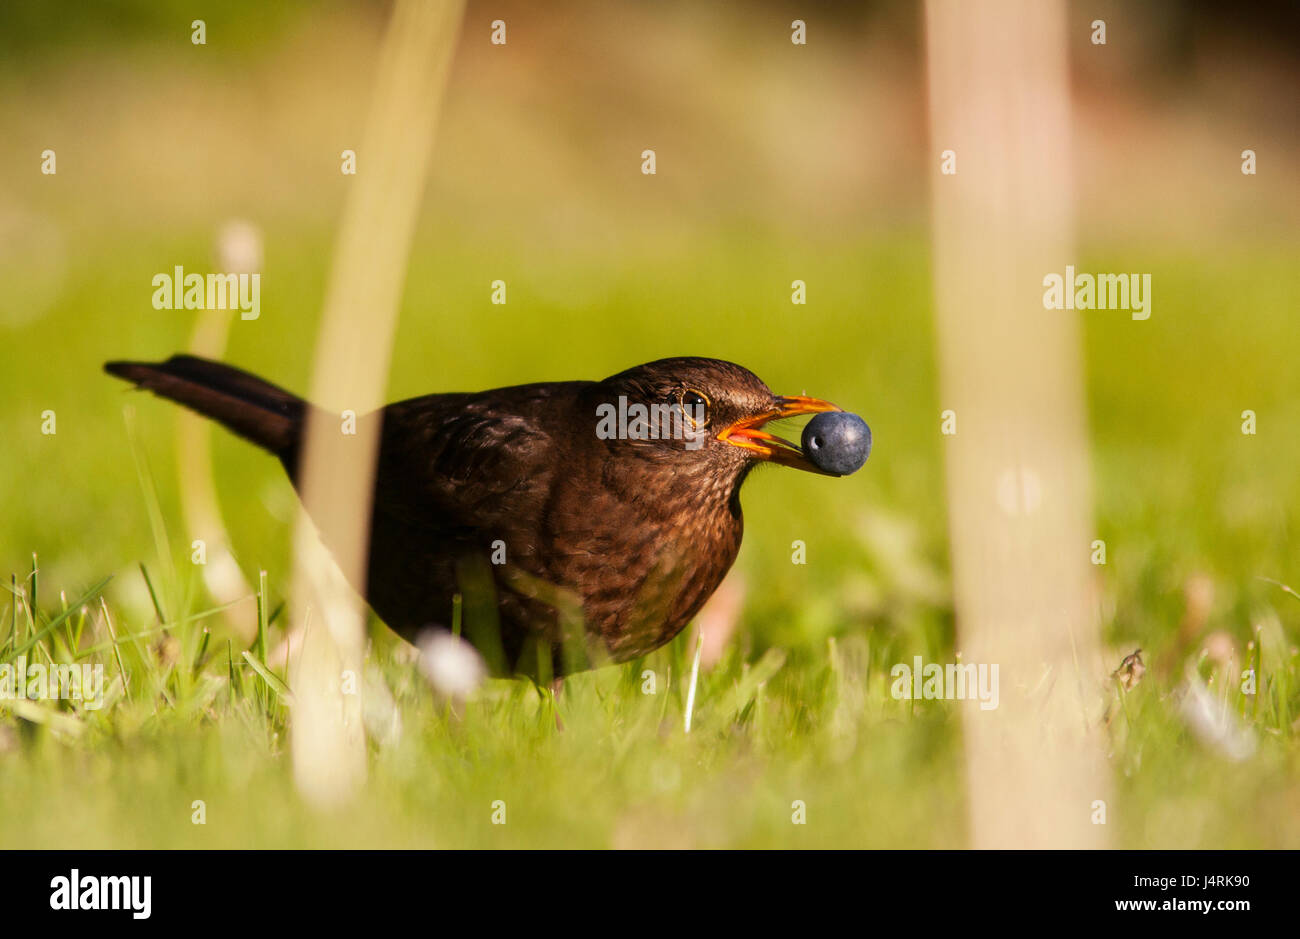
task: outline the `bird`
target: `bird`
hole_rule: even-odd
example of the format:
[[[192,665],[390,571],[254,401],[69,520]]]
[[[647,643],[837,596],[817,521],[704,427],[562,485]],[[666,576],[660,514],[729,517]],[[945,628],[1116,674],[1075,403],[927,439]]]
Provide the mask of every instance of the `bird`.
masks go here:
[[[356,419],[379,425],[365,582],[353,584],[384,624],[409,641],[448,625],[458,604],[463,635],[480,651],[493,675],[551,680],[593,667],[638,659],[671,641],[694,617],[736,561],[743,535],[740,488],[754,468],[768,462],[824,476],[844,475],[844,459],[814,462],[802,448],[762,429],[775,420],[810,414],[858,417],[821,398],[777,395],[751,371],[727,360],[675,356],[632,367],[600,380],[538,382],[471,393],[436,393],[392,403]],[[278,458],[296,487],[301,481],[300,455],[309,416],[326,413],[291,392],[232,365],[180,353],[160,362],[110,361],[104,371],[208,417]]]

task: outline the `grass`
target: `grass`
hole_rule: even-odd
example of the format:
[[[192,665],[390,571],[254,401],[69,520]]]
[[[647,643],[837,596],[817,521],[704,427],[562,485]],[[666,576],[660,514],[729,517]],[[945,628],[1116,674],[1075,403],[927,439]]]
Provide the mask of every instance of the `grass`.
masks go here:
[[[788,843],[792,831],[807,845],[823,844],[847,817],[869,843],[941,844],[963,824],[952,714],[940,709],[916,716],[888,696],[884,683],[867,679],[889,657],[862,637],[827,644],[823,656],[802,660],[773,648],[753,663],[734,652],[700,679],[691,733],[683,732],[690,658],[682,641],[638,663],[570,678],[558,698],[529,684],[498,681],[459,710],[437,702],[395,642],[372,654],[365,678],[372,757],[369,787],[361,805],[322,823],[299,806],[291,791],[284,750],[290,707],[252,653],[208,642],[202,614],[179,623],[117,623],[114,641],[107,611],[92,604],[98,588],[71,606],[89,657],[106,665],[109,685],[104,708],[30,706],[5,730],[5,759],[19,763],[0,782],[5,804],[25,807],[4,819],[5,844],[147,846],[342,845],[432,846],[611,845],[774,845]],[[57,661],[74,661],[73,641],[62,642],[64,620],[43,618],[21,603],[20,634],[45,633],[35,646]],[[837,823],[794,827],[790,820],[795,799],[804,800],[811,814]],[[899,813],[904,793],[916,793],[918,777],[928,798]],[[193,800],[206,803],[207,825],[192,825]],[[497,799],[506,802],[506,826],[489,822]],[[70,791],[78,792],[72,812],[54,810]],[[943,825],[934,825],[933,806],[943,806]],[[655,672],[654,694],[647,694],[647,670]]]
[[[96,358],[132,342],[82,335],[59,376],[94,395],[68,411],[45,459],[8,462],[3,472],[30,489],[61,486],[60,500],[41,494],[7,508],[8,527],[41,546],[40,562],[14,568],[0,657],[102,663],[110,702],[95,712],[72,703],[0,705],[0,806],[0,845],[43,846],[960,846],[966,843],[959,703],[897,701],[889,695],[889,667],[899,660],[950,661],[956,642],[947,590],[937,413],[928,366],[923,251],[893,243],[862,243],[822,262],[831,268],[856,252],[869,276],[836,289],[814,313],[841,336],[809,379],[795,377],[810,353],[739,340],[735,359],[775,364],[775,386],[824,393],[861,407],[873,424],[879,447],[861,475],[835,483],[772,470],[747,486],[747,536],[739,565],[748,585],[740,633],[721,662],[700,674],[689,735],[683,730],[693,649],[688,634],[643,661],[570,678],[558,698],[524,683],[494,682],[459,710],[433,699],[405,648],[374,623],[365,679],[371,756],[368,785],[357,805],[323,820],[300,805],[291,789],[285,675],[263,664],[281,637],[287,562],[278,514],[291,496],[275,465],[216,431],[218,486],[250,584],[264,632],[246,648],[223,631],[189,559],[171,471],[169,406],[101,388]],[[1211,268],[1167,301],[1185,320],[1180,330],[1155,328],[1137,344],[1114,336],[1115,323],[1088,323],[1099,537],[1108,541],[1108,564],[1096,569],[1100,615],[1113,664],[1140,645],[1149,671],[1131,692],[1099,684],[1095,720],[1104,723],[1117,789],[1110,816],[1120,846],[1291,846],[1300,845],[1297,638],[1300,601],[1276,583],[1293,582],[1296,439],[1242,437],[1236,415],[1247,399],[1273,422],[1289,420],[1283,355],[1260,358],[1248,389],[1180,379],[1182,367],[1210,346],[1238,341],[1241,355],[1262,354],[1273,311],[1244,295],[1281,261],[1255,256],[1253,275]],[[1259,747],[1246,762],[1231,762],[1195,735],[1181,713],[1179,689],[1189,663],[1220,703],[1253,731]],[[563,373],[579,350],[560,348],[544,369],[447,360],[465,386]],[[301,364],[269,361],[282,326],[270,320],[262,350],[240,343],[232,356],[301,386]],[[730,288],[754,290],[746,253],[723,241],[709,247]],[[1263,338],[1206,315],[1227,290],[1262,322]],[[599,331],[582,354],[619,363],[645,357]],[[893,270],[892,317],[851,315]],[[1258,696],[1243,695],[1224,652],[1257,663]],[[401,349],[433,348],[435,325],[412,316]],[[394,386],[413,393],[427,364],[399,355]],[[498,326],[478,318],[462,324],[464,346],[488,342]],[[729,327],[704,323],[693,345],[717,351]],[[596,302],[560,332],[575,336],[604,315]],[[626,289],[634,324],[661,300]],[[416,272],[412,305],[443,273]],[[808,565],[789,563],[793,538],[809,542]],[[1176,283],[1186,261],[1173,259],[1156,283]],[[664,313],[670,334],[690,321],[690,311]],[[127,401],[136,415],[127,426],[111,415]],[[495,801],[505,801],[507,825],[491,824]],[[795,800],[805,803],[808,824],[792,825]],[[655,694],[642,693],[646,669],[655,672]],[[204,803],[206,825],[192,823],[196,800]],[[180,336],[148,341],[161,352]],[[77,458],[97,454],[94,474]]]
[[[364,676],[371,755],[368,787],[358,805],[323,820],[300,805],[292,791],[285,750],[290,710],[282,684],[251,651],[209,641],[203,614],[172,622],[117,622],[94,603],[100,585],[61,612],[42,616],[20,601],[19,645],[9,644],[3,661],[24,647],[31,658],[103,662],[109,686],[101,710],[32,702],[0,726],[1,792],[5,846],[221,847],[350,846],[428,847],[555,846],[938,847],[965,843],[959,722],[952,703],[895,701],[888,693],[888,667],[905,652],[857,634],[799,654],[773,648],[749,662],[734,648],[717,667],[701,675],[691,733],[683,732],[691,654],[681,639],[643,661],[570,678],[558,697],[525,683],[493,681],[477,698],[457,709],[435,700],[398,644],[377,642]],[[1113,698],[1109,735],[1120,791],[1114,811],[1121,845],[1293,845],[1295,657],[1264,640],[1258,698],[1242,696],[1224,669],[1201,668],[1217,695],[1260,734],[1260,749],[1246,765],[1225,762],[1190,736],[1167,686],[1152,678]],[[806,805],[807,825],[791,824],[796,799]],[[506,825],[491,824],[498,799],[505,804]],[[191,821],[201,800],[207,824]],[[647,694],[646,671],[655,672],[654,694]]]
[[[771,469],[746,483],[740,626],[722,661],[700,670],[689,734],[684,729],[694,648],[689,633],[643,661],[570,678],[558,698],[525,683],[495,682],[455,710],[432,697],[405,647],[373,622],[365,676],[370,755],[367,789],[348,810],[321,818],[296,799],[287,753],[292,681],[272,654],[283,636],[294,494],[275,461],[219,430],[212,435],[216,491],[260,627],[253,642],[232,636],[192,564],[177,480],[175,405],[128,393],[99,370],[106,359],[164,357],[187,346],[194,317],[148,306],[155,272],[213,270],[212,234],[229,215],[253,219],[265,238],[261,319],[232,324],[227,360],[302,392],[345,181],[336,160],[362,126],[377,17],[328,17],[305,30],[218,29],[201,56],[166,21],[124,48],[50,42],[0,69],[6,124],[22,144],[0,158],[16,202],[0,219],[0,440],[1,544],[0,659],[103,665],[108,703],[0,702],[0,847],[963,846],[967,841],[960,703],[895,701],[888,688],[894,662],[950,661],[960,648],[950,600],[940,412],[921,166],[931,158],[898,122],[919,82],[887,58],[869,75],[856,39],[814,63],[770,59],[753,31],[725,47],[670,22],[648,46],[641,29],[563,45],[573,67],[537,83],[530,54],[508,59],[464,43],[403,298],[389,397],[603,375],[664,355],[715,355],[748,365],[778,391],[821,395],[864,414],[876,447],[864,471],[840,481]],[[1098,312],[1083,315],[1096,534],[1108,547],[1094,587],[1109,669],[1140,646],[1147,674],[1124,693],[1103,671],[1088,677],[1116,788],[1108,819],[1114,844],[1129,847],[1300,847],[1300,600],[1284,586],[1300,587],[1300,397],[1296,397],[1295,246],[1276,173],[1221,187],[1221,166],[1183,154],[1181,136],[1161,131],[1143,166],[1173,166],[1236,213],[1219,218],[1180,192],[1175,218],[1112,178],[1108,206],[1133,198],[1126,225],[1152,224],[1136,243],[1082,200],[1080,271],[1149,271],[1156,301],[1149,322]],[[1234,762],[1190,726],[1183,704],[1189,673],[1257,742],[1251,757]],[[664,157],[653,184],[635,170],[649,127]],[[58,145],[59,176],[39,177],[32,154]],[[714,94],[696,94],[691,61],[716,78]],[[753,81],[767,75],[771,111],[757,109]],[[697,35],[683,63],[657,53]],[[510,303],[493,307],[488,284],[506,279]],[[790,306],[793,279],[808,282],[808,305]],[[1258,693],[1243,695],[1238,672],[1254,666]],[[1258,434],[1240,433],[1243,410],[1258,414]],[[807,564],[791,564],[792,541],[806,542]],[[45,410],[57,413],[57,434],[40,433]],[[495,801],[505,802],[507,824],[492,825]]]

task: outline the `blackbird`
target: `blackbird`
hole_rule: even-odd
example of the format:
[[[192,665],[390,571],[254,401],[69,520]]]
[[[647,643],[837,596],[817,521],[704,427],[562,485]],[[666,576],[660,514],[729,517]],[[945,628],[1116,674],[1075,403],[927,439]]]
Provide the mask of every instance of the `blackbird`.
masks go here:
[[[454,598],[459,594],[464,635],[483,653],[492,672],[547,678],[647,654],[677,636],[717,587],[737,556],[743,529],[739,492],[750,470],[766,461],[832,477],[841,474],[816,465],[797,446],[761,429],[775,419],[842,410],[818,398],[776,395],[755,374],[733,363],[709,358],[677,357],[636,366],[599,381],[543,382],[472,393],[431,394],[388,405],[357,420],[381,422],[364,595],[378,616],[407,640],[452,621]],[[291,393],[235,367],[193,356],[179,354],[161,363],[109,361],[106,371],[207,416],[276,456],[297,485],[299,452],[309,412],[339,422]]]

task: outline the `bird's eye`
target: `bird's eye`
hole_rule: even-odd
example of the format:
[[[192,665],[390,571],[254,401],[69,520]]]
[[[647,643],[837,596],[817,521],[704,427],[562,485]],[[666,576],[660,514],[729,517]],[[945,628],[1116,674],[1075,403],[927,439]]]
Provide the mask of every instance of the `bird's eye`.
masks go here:
[[[705,426],[708,422],[708,410],[710,402],[707,396],[700,392],[692,389],[686,389],[681,392],[679,399],[684,414],[693,427],[698,428]]]

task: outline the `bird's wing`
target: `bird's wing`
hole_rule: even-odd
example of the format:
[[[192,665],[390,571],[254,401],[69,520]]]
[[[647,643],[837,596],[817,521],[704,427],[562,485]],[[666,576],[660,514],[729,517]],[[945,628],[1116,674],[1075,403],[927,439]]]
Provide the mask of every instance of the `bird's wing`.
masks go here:
[[[554,441],[538,416],[526,408],[510,407],[473,395],[437,395],[389,406],[384,413],[375,510],[431,530],[476,529],[485,532],[515,530],[537,516],[545,502],[556,466]]]

